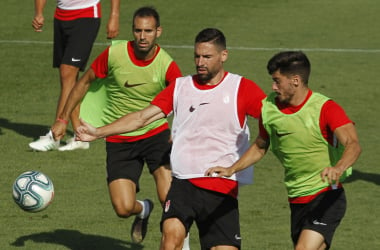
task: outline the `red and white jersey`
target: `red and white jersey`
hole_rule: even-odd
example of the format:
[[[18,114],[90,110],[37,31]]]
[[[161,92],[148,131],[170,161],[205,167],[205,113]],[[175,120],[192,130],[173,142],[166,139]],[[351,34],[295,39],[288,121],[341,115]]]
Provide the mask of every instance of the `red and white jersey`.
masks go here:
[[[97,5],[100,1],[101,0],[57,0],[57,7],[64,10],[73,10],[82,9]]]
[[[69,21],[74,20],[80,18],[101,18],[101,9],[100,0],[57,0],[57,7],[54,14],[54,18],[64,21]]]
[[[203,177],[206,170],[211,167],[218,166],[230,166],[249,148],[249,130],[245,119],[244,126],[240,125],[238,113],[238,92],[242,77],[235,74],[228,73],[219,85],[209,90],[201,90],[195,87],[191,76],[177,78],[173,99],[173,107],[174,117],[172,125],[172,129],[173,145],[171,155],[172,173],[174,177],[181,179],[189,179]],[[236,175],[231,176],[230,179],[239,181],[242,184],[252,183],[253,171],[252,167],[240,172]]]

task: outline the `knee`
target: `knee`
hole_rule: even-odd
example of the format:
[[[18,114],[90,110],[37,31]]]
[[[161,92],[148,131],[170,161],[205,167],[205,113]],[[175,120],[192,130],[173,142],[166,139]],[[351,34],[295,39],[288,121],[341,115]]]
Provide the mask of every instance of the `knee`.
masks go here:
[[[179,220],[172,218],[174,219],[168,219],[164,221],[162,233],[161,248],[162,249],[182,249],[183,244],[186,236],[185,228]]]
[[[127,218],[133,215],[133,208],[122,204],[113,204],[114,210],[117,216],[121,218]]]

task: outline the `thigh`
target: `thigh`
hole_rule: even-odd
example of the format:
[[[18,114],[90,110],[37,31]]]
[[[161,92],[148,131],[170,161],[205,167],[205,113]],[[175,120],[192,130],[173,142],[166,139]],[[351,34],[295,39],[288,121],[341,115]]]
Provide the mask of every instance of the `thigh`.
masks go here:
[[[201,189],[203,200],[203,208],[197,212],[197,216],[195,220],[197,224],[201,243],[202,249],[209,249],[216,246],[232,246],[240,249],[241,243],[240,226],[239,221],[238,200],[230,196],[211,191]]]
[[[100,19],[96,18],[80,18],[75,20],[63,22],[62,29],[64,34],[64,38],[60,40],[64,42],[64,54],[63,52],[61,63],[71,65],[77,67],[82,71],[85,69],[88,60],[95,40],[97,36],[100,25]]]
[[[195,213],[192,205],[191,200],[196,200],[196,194],[194,189],[191,183],[187,180],[173,178],[170,187],[163,207],[163,211],[161,221],[161,231],[164,220],[165,221],[168,219],[176,218],[182,223],[185,229],[186,233],[188,233],[191,227],[195,217]],[[189,199],[189,194],[191,194],[191,199]]]
[[[346,198],[344,193],[344,189],[338,189],[336,190],[331,190],[320,195],[310,203],[306,204],[291,204],[291,231],[293,243],[296,244],[303,230],[311,230],[318,233],[323,236],[325,243],[329,247],[331,243],[333,235],[340,222],[344,216],[346,208]]]
[[[156,170],[162,166],[165,166],[166,168],[170,168],[170,153],[171,149],[170,136],[170,130],[164,130],[164,131],[153,136],[149,138],[142,140],[139,144],[139,150],[144,158],[146,162],[149,169],[150,173],[154,173]]]
[[[106,142],[107,160],[107,179],[108,183],[118,179],[127,179],[133,181],[136,185],[136,192],[140,191],[139,190],[139,179],[142,173],[144,162],[135,150],[135,143],[116,143]]]
[[[108,188],[109,188],[109,192],[112,204],[116,212],[117,211],[131,211],[134,209],[136,198],[136,187],[135,183],[130,180],[124,179],[118,179],[109,183]]]

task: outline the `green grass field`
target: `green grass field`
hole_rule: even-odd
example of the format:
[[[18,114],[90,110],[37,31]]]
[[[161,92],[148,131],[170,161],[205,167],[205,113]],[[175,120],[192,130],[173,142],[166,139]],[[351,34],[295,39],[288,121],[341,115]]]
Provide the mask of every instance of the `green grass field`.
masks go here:
[[[372,0],[300,1],[295,0],[187,1],[162,0],[154,1],[130,1],[122,0],[121,31],[118,39],[131,39],[131,17],[134,10],[145,4],[156,6],[161,15],[164,32],[159,41],[162,46],[170,52],[185,74],[194,73],[192,45],[195,35],[202,29],[208,27],[219,27],[226,35],[230,55],[225,69],[245,76],[255,81],[269,94],[271,81],[265,67],[268,59],[275,53],[283,49],[301,49],[306,52],[312,62],[311,88],[331,97],[343,106],[348,114],[356,123],[361,142],[363,153],[354,167],[354,173],[345,186],[348,200],[348,208],[345,218],[335,234],[332,249],[345,250],[380,249],[379,231],[380,179],[378,142],[380,138],[377,122],[380,117],[380,109],[376,102],[380,93],[378,71],[380,67],[380,2]],[[31,26],[34,10],[33,1],[4,0],[0,12],[3,20],[0,24],[0,54],[1,58],[0,99],[0,151],[1,155],[0,174],[0,249],[63,249],[84,250],[158,249],[160,237],[159,226],[160,214],[153,180],[146,171],[141,180],[142,191],[138,194],[140,198],[151,197],[157,205],[151,217],[149,233],[142,245],[131,244],[129,232],[133,219],[125,220],[116,217],[109,200],[105,177],[105,157],[104,142],[100,140],[91,144],[90,150],[84,151],[39,153],[28,150],[28,143],[45,133],[54,120],[55,107],[59,91],[58,72],[51,67],[52,55],[52,17],[55,1],[49,1],[45,12],[46,26],[43,33],[34,33]],[[243,242],[242,249],[274,250],[292,249],[289,227],[289,211],[285,189],[282,182],[283,170],[272,154],[268,153],[266,157],[256,166],[254,184],[241,188],[240,199],[241,227]],[[39,170],[50,176],[55,186],[55,198],[50,207],[39,213],[25,213],[14,204],[11,192],[13,181],[21,172],[33,169]],[[90,61],[106,47],[105,25],[108,17],[109,2],[104,0],[103,23]],[[191,230],[191,249],[199,249],[196,227]],[[250,121],[253,137],[256,133],[256,121]]]

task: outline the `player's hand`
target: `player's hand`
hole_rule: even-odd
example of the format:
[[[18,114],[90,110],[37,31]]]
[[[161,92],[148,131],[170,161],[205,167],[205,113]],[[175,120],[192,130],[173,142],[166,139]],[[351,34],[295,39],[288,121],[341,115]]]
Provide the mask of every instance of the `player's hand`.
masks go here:
[[[96,128],[89,124],[84,121],[85,120],[80,119],[80,121],[81,125],[77,128],[76,132],[76,136],[75,140],[84,141],[88,141],[88,142],[96,140],[97,138],[96,134],[97,130]]]
[[[107,25],[107,39],[112,39],[118,36],[119,32],[119,20],[118,16],[114,16],[112,15],[109,19]]]
[[[62,139],[64,136],[66,132],[67,126],[67,124],[65,124],[59,121],[56,121],[51,128],[51,129],[54,139],[55,140],[57,141]]]
[[[44,25],[44,16],[40,15],[36,15],[32,21],[32,26],[36,32],[42,32],[42,29]]]
[[[341,176],[344,173],[339,168],[335,167],[328,167],[324,169],[321,174],[322,181],[326,181],[331,185],[333,184],[337,185],[339,184],[339,180]]]
[[[232,169],[231,168],[227,168],[218,166],[216,167],[212,167],[208,169],[205,173],[205,176],[212,177],[229,177],[233,175],[234,173]]]

